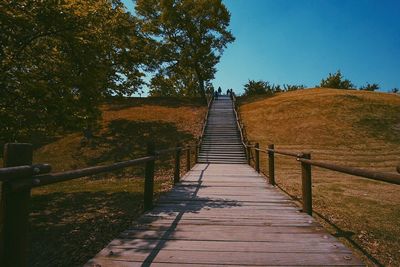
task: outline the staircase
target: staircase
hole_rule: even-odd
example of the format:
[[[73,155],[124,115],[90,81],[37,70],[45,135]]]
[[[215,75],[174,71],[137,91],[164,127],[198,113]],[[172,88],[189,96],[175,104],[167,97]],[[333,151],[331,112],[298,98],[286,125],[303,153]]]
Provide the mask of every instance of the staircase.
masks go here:
[[[246,163],[246,156],[240,138],[240,133],[237,127],[235,114],[230,96],[220,96],[214,100],[210,108],[207,122],[200,149],[198,160],[199,163],[236,163],[241,164]]]

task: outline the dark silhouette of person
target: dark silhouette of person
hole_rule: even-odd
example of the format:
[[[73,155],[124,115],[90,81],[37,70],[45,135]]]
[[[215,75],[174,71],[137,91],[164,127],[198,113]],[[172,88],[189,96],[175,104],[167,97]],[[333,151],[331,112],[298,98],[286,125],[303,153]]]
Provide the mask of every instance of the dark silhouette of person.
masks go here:
[[[226,94],[228,97],[230,94],[230,89],[227,89]]]
[[[221,87],[218,87],[218,94],[221,95],[222,91]]]

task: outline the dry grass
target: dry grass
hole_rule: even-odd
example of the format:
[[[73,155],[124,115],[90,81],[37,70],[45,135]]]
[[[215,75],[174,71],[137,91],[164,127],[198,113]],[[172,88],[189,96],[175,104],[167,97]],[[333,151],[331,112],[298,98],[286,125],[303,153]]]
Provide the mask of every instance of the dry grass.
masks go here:
[[[95,137],[88,143],[82,142],[82,133],[74,133],[63,136],[52,142],[37,149],[34,154],[34,161],[50,163],[55,171],[69,170],[89,166],[108,163],[138,157],[144,155],[147,142],[154,141],[157,149],[169,147],[179,142],[187,143],[194,142],[201,133],[201,124],[206,110],[205,106],[200,105],[198,99],[192,99],[191,103],[184,99],[171,99],[172,105],[168,104],[168,98],[143,98],[137,99],[116,101],[103,106],[102,120],[98,131],[94,133]]]
[[[81,266],[134,221],[143,211],[143,167],[136,167],[108,174],[66,182],[34,189],[32,193],[31,233],[32,245],[30,260],[30,266]],[[196,99],[147,98],[115,101],[103,106],[103,118],[100,129],[95,133],[95,137],[88,142],[82,142],[82,133],[73,133],[60,137],[55,141],[41,147],[34,152],[34,162],[50,163],[55,171],[62,171],[103,164],[144,156],[146,141],[155,141],[156,147],[160,149],[173,146],[179,141],[186,143],[194,142],[201,132],[201,124],[206,108]],[[171,189],[173,159],[171,155],[167,155],[156,162],[156,195]],[[185,161],[182,157],[181,170],[185,170]]]
[[[295,151],[311,151],[314,159],[350,166],[390,172],[395,172],[396,165],[400,163],[400,96],[392,94],[330,89],[309,89],[293,92],[283,93],[273,97],[245,103],[240,108],[249,139],[260,142],[262,148],[273,143],[277,148]],[[313,168],[313,187],[314,209],[328,218],[343,230],[348,231],[352,238],[371,254],[386,266],[400,266],[400,195],[398,186],[368,180],[321,169]],[[300,197],[300,165],[292,158],[277,155],[277,182],[294,195]],[[261,164],[266,172],[265,158],[263,155]]]

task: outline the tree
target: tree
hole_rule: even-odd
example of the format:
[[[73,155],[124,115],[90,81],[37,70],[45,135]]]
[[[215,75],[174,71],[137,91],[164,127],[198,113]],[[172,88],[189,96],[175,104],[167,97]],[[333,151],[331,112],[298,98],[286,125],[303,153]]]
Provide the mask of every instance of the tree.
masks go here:
[[[183,95],[201,95],[205,100],[205,93],[206,83],[213,79],[216,71],[215,67],[228,43],[233,42],[234,38],[229,30],[230,14],[221,0],[137,0],[135,10],[140,22],[142,32],[144,33],[150,45],[152,54],[155,60],[148,70],[156,73],[151,82],[150,88],[159,94],[161,89],[169,93],[175,93]],[[165,84],[169,86],[163,88]]]
[[[249,80],[247,84],[244,85],[244,95],[247,96],[255,95],[268,94],[273,94],[274,92],[271,87],[269,83],[261,80],[257,81],[253,80]]]
[[[374,91],[379,89],[380,88],[378,84],[375,83],[371,84],[368,83],[364,86],[362,86],[358,89],[368,91]]]
[[[398,88],[392,88],[391,92],[394,93],[399,93],[400,91],[400,89]]]
[[[284,84],[283,87],[284,87],[284,91],[292,91],[304,89],[307,87],[304,85],[294,85]]]
[[[349,79],[344,79],[339,69],[337,72],[333,74],[329,73],[329,75],[326,79],[322,79],[320,84],[319,87],[326,88],[345,89],[349,89],[354,88],[354,86]]]
[[[139,89],[142,83],[140,67],[146,57],[141,51],[145,44],[138,31],[136,20],[126,11],[119,0],[32,1],[24,0],[5,0],[0,3],[1,17],[0,29],[1,33],[0,38],[0,135],[4,141],[23,141],[29,135],[42,132],[47,135],[60,129],[80,129],[84,126],[91,127],[100,116],[99,105],[104,96],[119,94],[130,94]]]

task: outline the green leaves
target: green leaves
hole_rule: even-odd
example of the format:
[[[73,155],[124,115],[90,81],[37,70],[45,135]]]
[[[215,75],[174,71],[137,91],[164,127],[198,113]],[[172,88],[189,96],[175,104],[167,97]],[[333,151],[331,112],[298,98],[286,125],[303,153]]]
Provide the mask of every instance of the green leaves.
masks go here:
[[[52,135],[62,131],[78,130],[94,127],[100,116],[99,106],[105,97],[112,95],[129,95],[142,90],[144,73],[151,73],[151,95],[205,95],[205,90],[216,71],[215,67],[228,43],[233,42],[234,38],[228,29],[230,14],[220,0],[137,0],[136,5],[136,18],[126,11],[120,0],[71,0],[53,1],[5,0],[0,3],[0,89],[0,142],[13,141],[31,141],[32,134]]]
[[[319,87],[326,88],[345,89],[352,89],[355,87],[354,84],[352,84],[350,80],[344,78],[341,73],[339,69],[335,74],[329,73],[329,75],[326,79],[322,79],[320,84]]]
[[[51,1],[5,0],[0,4],[1,16],[0,29],[2,33],[0,41],[0,122],[0,134],[2,141],[27,140],[32,132],[40,131],[50,135],[60,130],[77,130],[96,121],[100,115],[98,107],[104,97],[111,94],[131,94],[139,89],[143,83],[140,67],[146,60],[141,51],[145,44],[139,33],[136,19],[126,12],[119,0],[107,1],[87,0]]]
[[[155,63],[151,69],[155,74],[151,81],[151,95],[198,95],[205,96],[205,85],[213,78],[216,71],[215,67],[228,43],[233,42],[234,38],[232,34],[228,29],[230,18],[229,12],[220,0],[163,0],[159,1],[153,0],[137,0],[136,5],[136,10],[142,31],[153,48],[152,53]]]

